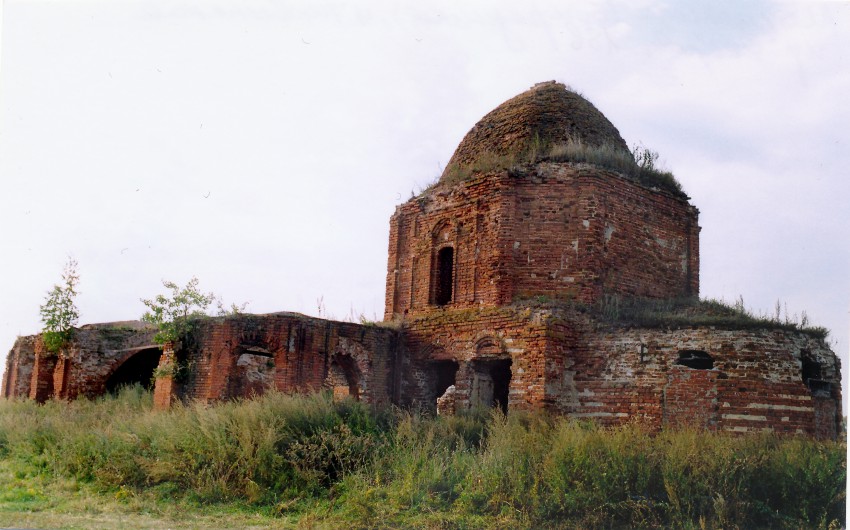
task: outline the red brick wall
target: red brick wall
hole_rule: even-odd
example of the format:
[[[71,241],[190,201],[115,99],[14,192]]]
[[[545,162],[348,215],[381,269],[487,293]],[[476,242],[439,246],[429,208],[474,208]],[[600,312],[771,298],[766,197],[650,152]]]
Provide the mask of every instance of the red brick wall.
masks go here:
[[[403,375],[402,392],[402,403],[432,410],[436,408],[434,361],[457,361],[458,367],[455,382],[456,392],[455,401],[459,409],[469,408],[474,362],[503,359],[511,359],[511,376],[508,400],[508,410],[528,410],[544,406],[546,329],[543,323],[532,318],[528,310],[509,308],[487,308],[479,310],[475,309],[435,311],[406,321],[402,334],[406,355],[401,370]]]
[[[505,172],[483,175],[452,187],[439,186],[398,207],[390,222],[390,234],[385,317],[433,311],[433,290],[437,251],[448,245],[455,250],[454,294],[450,307],[505,305],[518,297],[545,296],[576,298],[590,303],[604,293],[659,297],[674,297],[699,294],[699,274],[698,211],[683,200],[666,193],[650,190],[608,171],[562,163],[541,163],[527,168],[524,176],[512,176]]]
[[[458,363],[453,400],[458,409],[469,408],[474,362],[483,359],[512,359],[508,410],[542,409],[613,426],[637,419],[651,428],[690,426],[735,432],[773,431],[780,433],[812,435],[823,438],[835,438],[839,431],[841,394],[839,368],[835,356],[822,341],[798,332],[771,330],[725,330],[706,328],[668,330],[646,329],[615,329],[599,324],[579,313],[517,307],[438,310],[405,320],[403,338],[406,355],[401,366],[403,404],[435,410],[437,371],[440,361],[454,360]],[[802,360],[805,355],[820,365],[820,383],[813,392],[803,379]],[[682,364],[682,352],[698,352],[711,358],[711,367],[699,368]],[[482,351],[481,344],[496,344],[496,348],[488,346]]]
[[[152,343],[154,331],[121,326],[127,323],[117,323],[82,327],[75,330],[72,340],[57,353],[49,353],[45,351],[39,336],[20,337],[7,359],[7,369],[4,378],[5,387],[2,395],[6,397],[28,396],[41,401],[51,398],[73,399],[79,396],[94,397],[104,394],[106,390],[105,384],[109,377],[121,364],[139,350],[158,347]]]
[[[348,368],[360,398],[370,403],[387,404],[394,399],[397,384],[394,369],[397,333],[387,328],[323,320],[292,313],[280,313],[268,315],[248,315],[199,321],[193,335],[176,350],[177,362],[188,363],[191,369],[188,379],[179,386],[178,393],[184,398],[212,401],[261,393],[268,386],[282,392],[293,393],[316,392],[328,387],[335,374],[330,372],[330,365],[336,360]]]
[[[23,336],[18,338],[6,357],[6,365],[0,395],[7,398],[28,396],[35,356],[35,336]]]
[[[580,329],[580,338],[564,343],[566,390],[563,397],[553,396],[558,411],[575,417],[590,418],[604,424],[616,424],[638,417],[653,427],[687,425],[738,432],[770,430],[781,433],[806,434],[832,439],[837,435],[841,400],[840,377],[835,356],[822,341],[797,332],[765,330],[724,330],[704,328],[667,331],[643,329],[596,330],[592,325],[567,320],[553,323],[555,328],[574,326]],[[825,397],[814,395],[802,378],[801,359],[803,355],[815,356],[822,367],[822,378],[830,384]],[[714,359],[713,369],[695,369],[678,364],[679,352],[684,350],[704,351]]]
[[[604,293],[663,298],[698,294],[699,282],[698,211],[685,201],[663,192],[653,191],[610,172],[565,164],[539,163],[531,176],[516,179],[516,193],[512,212],[506,213],[504,223],[512,228],[505,244],[510,250],[511,263],[506,267],[508,273],[505,279],[512,287],[511,296],[546,296],[576,298],[590,303]]]
[[[388,321],[394,316],[431,310],[432,282],[437,251],[446,246],[454,248],[455,273],[452,307],[467,307],[483,304],[492,306],[510,301],[507,293],[500,291],[504,248],[500,244],[502,212],[510,208],[511,186],[506,178],[481,178],[453,188],[437,189],[399,206],[390,221],[390,232],[385,317]]]

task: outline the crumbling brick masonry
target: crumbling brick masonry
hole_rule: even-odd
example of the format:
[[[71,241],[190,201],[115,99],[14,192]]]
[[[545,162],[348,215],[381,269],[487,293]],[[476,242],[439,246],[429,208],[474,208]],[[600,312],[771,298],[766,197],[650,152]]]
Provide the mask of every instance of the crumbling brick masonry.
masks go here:
[[[181,342],[161,348],[152,343],[154,331],[136,322],[81,327],[58,355],[46,352],[38,336],[19,338],[8,357],[1,395],[39,400],[99,395],[133,381],[154,387],[155,404],[166,408],[174,399],[211,401],[262,394],[269,388],[284,392],[327,392],[380,405],[395,404],[448,414],[472,407],[499,407],[505,411],[542,409],[611,426],[636,419],[654,428],[688,425],[734,432],[770,431],[835,439],[841,431],[840,365],[837,357],[815,333],[767,325],[745,326],[664,320],[650,325],[606,320],[590,309],[607,300],[632,299],[670,300],[695,299],[699,293],[699,212],[679,188],[665,180],[645,181],[609,162],[631,156],[617,129],[589,102],[555,82],[540,84],[501,105],[472,128],[451,159],[439,183],[397,208],[390,221],[384,325],[363,325],[331,321],[290,313],[201,319]]]

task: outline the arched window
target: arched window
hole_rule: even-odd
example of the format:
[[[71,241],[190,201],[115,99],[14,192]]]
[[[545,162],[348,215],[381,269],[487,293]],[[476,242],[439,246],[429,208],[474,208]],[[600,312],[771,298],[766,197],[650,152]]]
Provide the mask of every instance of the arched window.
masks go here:
[[[451,247],[444,247],[438,251],[435,266],[434,273],[435,277],[433,283],[433,303],[439,306],[444,306],[452,301],[453,294],[454,272],[454,249]]]

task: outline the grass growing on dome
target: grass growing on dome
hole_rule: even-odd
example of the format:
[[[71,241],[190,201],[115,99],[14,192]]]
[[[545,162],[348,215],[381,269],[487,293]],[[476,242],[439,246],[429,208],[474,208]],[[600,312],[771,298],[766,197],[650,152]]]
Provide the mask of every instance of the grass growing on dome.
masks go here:
[[[542,159],[559,162],[587,163],[617,172],[648,187],[661,189],[682,197],[687,197],[681,186],[672,173],[658,167],[659,153],[637,144],[630,153],[608,145],[594,146],[585,144],[579,139],[571,139],[566,143],[558,144],[551,147]]]
[[[478,156],[475,161],[469,164],[453,164],[448,167],[441,178],[423,191],[427,191],[439,184],[451,186],[470,179],[476,175],[501,170],[522,174],[522,166],[545,161],[558,162],[585,163],[616,172],[644,186],[666,191],[678,197],[689,198],[684,192],[681,185],[671,172],[660,168],[658,164],[658,153],[641,145],[636,145],[631,152],[607,144],[598,146],[586,144],[576,137],[564,143],[550,144],[535,136],[523,149],[505,154],[489,152]]]

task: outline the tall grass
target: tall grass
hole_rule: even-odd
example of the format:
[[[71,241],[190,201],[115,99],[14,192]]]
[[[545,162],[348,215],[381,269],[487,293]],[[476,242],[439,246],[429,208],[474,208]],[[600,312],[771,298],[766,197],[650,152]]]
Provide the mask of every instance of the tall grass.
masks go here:
[[[774,315],[756,314],[746,308],[742,296],[733,304],[714,299],[699,299],[695,297],[658,299],[612,295],[608,294],[602,297],[590,310],[599,318],[612,323],[649,327],[690,326],[721,326],[731,329],[780,329],[790,331],[800,331],[815,338],[824,339],[829,335],[827,328],[811,325],[804,311],[800,317],[788,314],[787,307],[783,318],[779,301]]]
[[[637,424],[610,429],[541,414],[476,411],[444,419],[400,411],[376,411],[356,402],[334,402],[326,397],[271,394],[261,398],[207,406],[200,404],[178,406],[166,413],[152,411],[149,393],[130,387],[114,398],[38,405],[28,401],[0,401],[0,456],[23,474],[56,475],[93,483],[104,490],[149,490],[165,499],[180,498],[203,503],[237,502],[325,521],[332,526],[517,527],[633,527],[732,528],[736,527],[827,528],[845,524],[846,444],[766,435],[740,437],[686,430],[651,434]]]
[[[658,167],[658,156],[656,152],[639,145],[634,147],[631,152],[605,144],[599,146],[586,144],[579,138],[574,138],[562,143],[553,144],[535,137],[522,147],[505,154],[487,152],[479,154],[471,164],[454,164],[449,166],[438,182],[451,186],[467,180],[476,174],[505,169],[517,174],[521,174],[523,165],[546,161],[580,163],[588,164],[616,172],[629,179],[648,187],[664,190],[678,197],[688,199],[681,185],[671,172]]]

